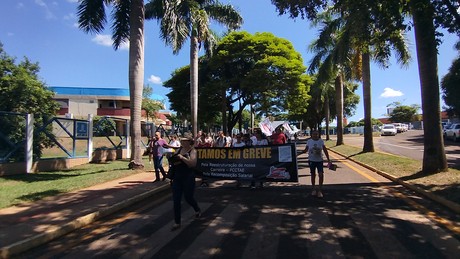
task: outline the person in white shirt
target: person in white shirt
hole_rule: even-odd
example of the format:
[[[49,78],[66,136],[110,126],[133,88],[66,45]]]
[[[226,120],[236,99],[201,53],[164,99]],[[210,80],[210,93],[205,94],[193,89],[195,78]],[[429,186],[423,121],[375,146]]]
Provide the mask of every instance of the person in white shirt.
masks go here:
[[[241,134],[237,134],[236,136],[236,140],[233,142],[232,147],[244,147],[245,145],[246,144],[242,141],[242,137]]]
[[[319,136],[319,132],[315,130],[311,132],[311,138],[307,140],[306,148],[301,153],[308,153],[309,164],[311,176],[312,192],[312,196],[316,196],[319,198],[323,198],[322,188],[324,180],[324,173],[323,158],[322,153],[323,151],[329,164],[331,162],[329,156],[327,149],[324,144],[324,142]],[[317,189],[315,185],[316,174],[316,169],[318,172],[319,184]]]

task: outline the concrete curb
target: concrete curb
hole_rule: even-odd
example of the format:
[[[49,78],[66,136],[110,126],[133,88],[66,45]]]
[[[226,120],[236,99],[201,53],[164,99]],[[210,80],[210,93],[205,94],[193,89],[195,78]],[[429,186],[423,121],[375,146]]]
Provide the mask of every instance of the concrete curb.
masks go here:
[[[48,242],[75,230],[90,224],[101,218],[114,213],[152,196],[157,193],[164,191],[170,188],[170,184],[164,184],[153,189],[122,201],[106,208],[100,210],[77,218],[61,226],[56,226],[49,229],[42,233],[4,247],[0,248],[0,258],[9,258],[14,255],[21,253]]]
[[[382,176],[397,183],[402,185],[407,188],[424,196],[446,207],[456,213],[460,215],[460,204],[450,201],[444,198],[422,189],[406,182],[390,174],[363,163],[352,158],[346,156],[336,151],[332,150],[328,148],[328,150],[347,159],[356,163],[372,171],[377,173]]]

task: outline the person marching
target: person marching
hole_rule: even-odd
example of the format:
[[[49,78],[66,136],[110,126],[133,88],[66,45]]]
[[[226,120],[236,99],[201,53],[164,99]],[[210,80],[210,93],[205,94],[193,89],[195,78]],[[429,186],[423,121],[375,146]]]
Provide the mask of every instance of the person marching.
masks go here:
[[[328,152],[324,144],[324,142],[319,136],[319,131],[315,130],[311,132],[311,138],[307,140],[306,146],[302,153],[308,153],[309,164],[311,176],[312,192],[312,196],[316,196],[319,198],[323,198],[322,188],[324,180],[324,173],[323,158],[322,153],[323,151],[327,159],[328,163],[331,163]],[[316,169],[318,173],[319,183],[317,189],[316,187]]]
[[[201,216],[201,210],[197,202],[194,197],[195,187],[195,173],[193,168],[196,166],[197,160],[197,153],[193,145],[195,140],[191,137],[185,137],[180,139],[181,146],[170,158],[171,170],[174,172],[172,176],[173,207],[174,209],[174,224],[170,230],[175,230],[181,227],[181,204],[182,196],[184,196],[185,201],[191,206],[192,206],[195,212],[195,217],[198,218]]]
[[[160,178],[159,174],[161,173],[163,177],[161,180],[164,181],[166,178],[166,174],[162,164],[163,154],[164,149],[163,146],[167,144],[165,140],[161,138],[161,133],[159,132],[155,132],[155,136],[154,140],[150,142],[149,147],[150,147],[152,151],[151,152],[153,158],[155,174],[156,178],[155,178],[154,182],[160,181]]]

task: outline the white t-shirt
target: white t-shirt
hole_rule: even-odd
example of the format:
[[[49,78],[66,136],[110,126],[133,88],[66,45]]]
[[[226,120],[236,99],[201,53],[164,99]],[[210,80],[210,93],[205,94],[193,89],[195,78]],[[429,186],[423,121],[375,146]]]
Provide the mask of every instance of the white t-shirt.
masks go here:
[[[255,145],[253,141],[253,144],[255,146],[263,146],[268,145],[268,140],[266,139],[262,139],[258,140],[256,139]]]
[[[234,142],[233,145],[233,147],[244,147],[245,145],[245,143],[243,142],[237,143],[239,142]]]
[[[315,140],[311,139],[309,139],[308,141],[307,139],[308,152],[308,156],[310,161],[317,162],[321,162],[323,161],[323,157],[322,155],[324,143],[322,139]]]

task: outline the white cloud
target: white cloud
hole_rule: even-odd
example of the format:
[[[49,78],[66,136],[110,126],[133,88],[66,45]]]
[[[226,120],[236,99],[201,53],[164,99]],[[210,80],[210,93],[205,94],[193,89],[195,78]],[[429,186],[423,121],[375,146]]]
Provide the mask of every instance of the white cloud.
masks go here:
[[[72,3],[76,3],[80,0],[67,0],[67,2]]]
[[[70,13],[66,15],[62,18],[65,20],[76,20],[76,15],[74,13]]]
[[[25,5],[21,2],[17,3],[16,7],[19,9],[23,8],[24,6]]]
[[[36,4],[44,9],[46,15],[46,19],[55,19],[56,17],[51,11],[46,3],[42,0],[35,0],[35,4]]]
[[[387,87],[388,88],[384,88],[384,92],[379,96],[385,98],[396,97],[402,96],[404,95],[401,91],[392,89]]]
[[[150,82],[154,84],[162,84],[161,78],[157,76],[153,75],[150,75],[149,79],[148,77],[148,82]]]
[[[99,45],[105,46],[112,47],[113,43],[113,41],[110,35],[104,35],[98,34],[91,40],[94,42]],[[128,50],[129,48],[129,42],[125,42],[121,44],[119,48],[123,50]]]

